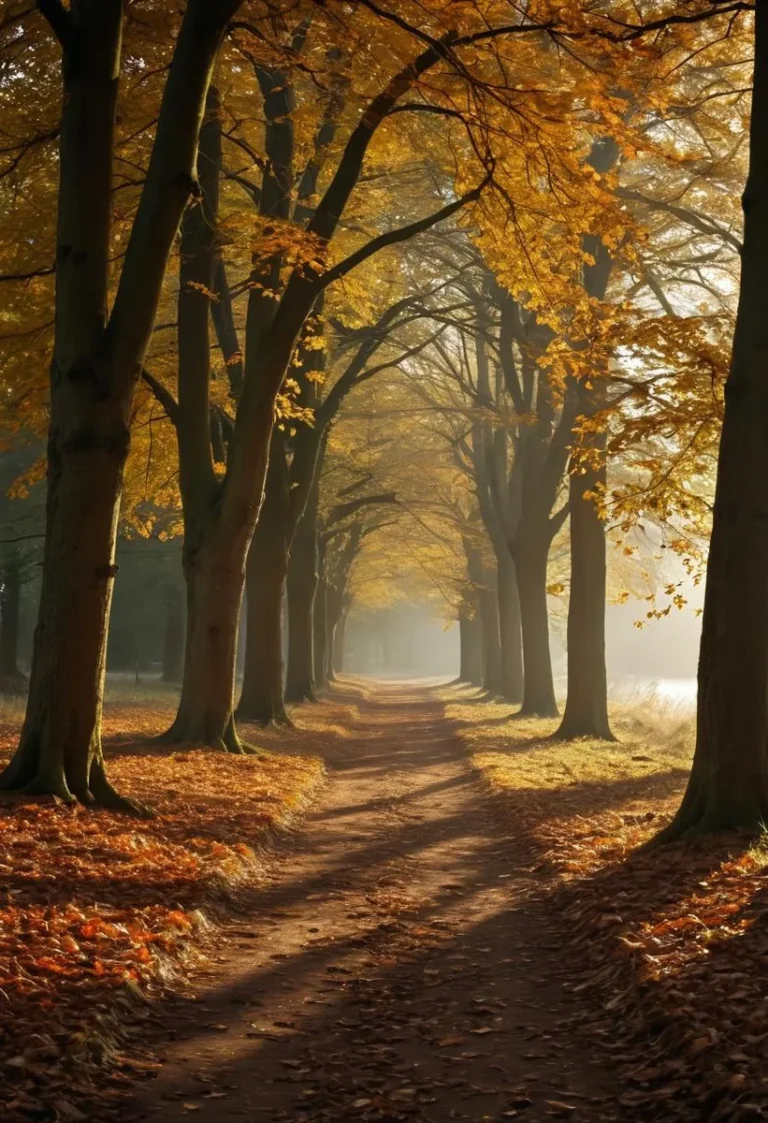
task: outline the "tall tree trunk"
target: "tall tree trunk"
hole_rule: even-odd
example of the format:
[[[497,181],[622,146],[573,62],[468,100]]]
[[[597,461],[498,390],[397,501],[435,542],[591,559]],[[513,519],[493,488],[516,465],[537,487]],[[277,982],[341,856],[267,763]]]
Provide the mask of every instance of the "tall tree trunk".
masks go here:
[[[524,670],[524,689],[521,715],[548,717],[557,716],[558,712],[555,696],[550,649],[547,596],[547,565],[550,541],[547,535],[539,541],[524,540],[517,550],[515,559],[521,618]]]
[[[698,675],[697,737],[692,771],[680,810],[662,838],[731,829],[762,833],[768,820],[768,529],[765,516],[764,482],[768,468],[768,383],[765,366],[768,359],[768,272],[765,267],[768,244],[768,9],[761,1],[755,6],[755,60],[750,138],[750,169],[743,200],[745,221],[740,292],[730,371],[727,382],[707,574]]]
[[[310,514],[310,520],[305,513],[300,523],[291,548],[287,579],[288,601],[288,655],[285,696],[290,702],[315,701],[314,654],[314,603],[318,579],[317,570],[317,541],[314,524]]]
[[[501,695],[507,702],[520,703],[523,698],[523,665],[520,606],[515,565],[507,550],[501,557],[497,557],[498,582],[499,620],[501,655]]]
[[[93,448],[89,443],[81,450],[63,454],[56,438],[49,445],[47,532],[43,562],[43,578],[26,717],[19,749],[2,778],[3,788],[54,794],[65,800],[74,798],[129,810],[129,805],[114,793],[106,780],[100,735],[108,618],[114,572],[115,513],[119,496],[128,435],[125,430],[123,443],[113,450]],[[62,592],[59,576],[66,573],[66,596]]]
[[[246,653],[244,675],[237,715],[239,719],[252,721],[265,726],[273,724],[291,726],[283,701],[284,675],[282,610],[288,559],[288,492],[283,449],[279,442],[271,450],[265,497],[248,554],[246,606]]]
[[[182,220],[179,262],[178,320],[179,377],[176,425],[179,451],[179,476],[184,518],[183,570],[187,588],[187,633],[183,680],[178,712],[164,739],[172,743],[190,742],[238,753],[246,750],[235,729],[234,702],[238,628],[245,576],[246,558],[259,507],[238,502],[230,495],[232,484],[228,475],[222,483],[216,476],[213,459],[210,402],[210,297],[214,281],[221,145],[219,92],[210,87],[200,134],[200,205],[188,208]],[[266,437],[258,478],[264,479],[272,410],[266,424],[254,425],[250,435],[256,446]]]
[[[162,681],[174,684],[181,683],[184,666],[185,638],[186,627],[184,598],[180,589],[174,585],[166,591],[166,623],[164,636]]]
[[[605,525],[595,498],[604,495],[607,475],[605,460],[606,437],[604,432],[590,437],[590,449],[600,456],[599,466],[595,468],[589,460],[581,471],[578,466],[572,472],[569,483],[570,533],[570,591],[567,630],[567,698],[562,720],[555,737],[559,739],[590,737],[611,741],[615,740],[610,728],[607,704],[607,680],[605,650],[606,578],[607,563]]]

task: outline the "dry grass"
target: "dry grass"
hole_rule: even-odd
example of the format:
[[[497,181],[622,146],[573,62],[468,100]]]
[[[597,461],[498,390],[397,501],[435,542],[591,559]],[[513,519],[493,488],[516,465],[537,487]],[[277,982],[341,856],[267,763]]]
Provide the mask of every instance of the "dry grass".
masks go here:
[[[611,708],[611,724],[618,741],[614,743],[585,738],[568,743],[550,739],[559,724],[557,719],[517,718],[516,707],[501,703],[477,703],[477,692],[453,688],[453,701],[447,700],[446,713],[458,726],[475,764],[496,791],[566,795],[569,788],[578,793],[591,786],[616,785],[617,795],[611,806],[643,801],[655,792],[659,796],[659,782],[677,776],[680,782],[673,791],[665,791],[664,798],[674,801],[691,765],[695,721],[690,710],[662,699],[651,691]],[[563,803],[559,799],[552,808],[556,814]]]

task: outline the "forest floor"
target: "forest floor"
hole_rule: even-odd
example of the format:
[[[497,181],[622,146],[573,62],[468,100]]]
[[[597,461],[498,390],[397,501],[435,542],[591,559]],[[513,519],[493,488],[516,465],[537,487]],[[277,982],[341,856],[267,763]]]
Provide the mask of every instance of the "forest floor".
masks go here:
[[[673,810],[684,786],[691,750],[691,717],[647,699],[613,715],[620,743],[560,745],[548,739],[554,723],[528,721],[464,688],[346,682],[320,703],[297,711],[297,730],[250,736],[284,754],[236,760],[199,753],[170,753],[142,741],[168,718],[167,701],[128,700],[108,710],[110,728],[124,731],[109,752],[110,773],[123,789],[155,804],[159,817],[146,824],[40,803],[0,806],[0,1102],[3,1119],[170,1121],[190,1116],[203,1123],[245,1117],[290,1123],[495,1121],[754,1120],[768,1118],[764,1055],[768,1032],[768,852],[735,839],[635,852]],[[114,1074],[95,1096],[94,1073]]]

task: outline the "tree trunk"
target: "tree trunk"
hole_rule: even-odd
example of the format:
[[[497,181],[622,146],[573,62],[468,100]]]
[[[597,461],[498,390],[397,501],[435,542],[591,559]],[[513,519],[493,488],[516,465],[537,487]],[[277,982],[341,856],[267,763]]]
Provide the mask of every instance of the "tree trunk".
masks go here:
[[[246,622],[246,652],[244,676],[237,712],[238,719],[255,722],[265,726],[272,725],[291,726],[283,701],[283,680],[284,672],[282,626],[282,606],[288,560],[278,540],[262,549],[263,539],[259,532],[260,522],[249,552],[247,566]]]
[[[115,518],[128,437],[126,430],[122,444],[115,449],[93,447],[95,440],[78,449],[62,434],[53,433],[49,446],[47,525],[38,623],[35,634],[27,711],[17,752],[0,780],[1,787],[35,794],[51,793],[67,801],[77,799],[86,804],[95,802],[125,810],[132,806],[115,794],[106,780],[100,735],[108,619],[114,575]]]
[[[314,656],[314,603],[318,578],[317,571],[317,545],[313,519],[307,520],[306,513],[300,523],[291,549],[287,578],[288,602],[288,658],[285,697],[290,702],[315,701]]]
[[[764,478],[768,469],[768,382],[765,375],[768,352],[768,273],[765,268],[768,240],[768,9],[762,2],[755,9],[755,62],[750,140],[750,169],[742,204],[745,217],[740,293],[730,370],[727,382],[707,575],[698,676],[697,736],[692,772],[681,807],[661,839],[731,829],[762,833],[768,820],[768,527],[765,516]]]
[[[520,606],[514,561],[507,551],[507,555],[497,559],[498,579],[499,623],[501,651],[501,694],[505,701],[512,703],[520,703],[523,698],[523,659],[522,655]]]
[[[164,639],[162,681],[176,685],[182,681],[184,662],[186,624],[184,598],[181,590],[174,586],[168,590],[166,598],[166,623]]]
[[[547,595],[547,567],[549,547],[549,539],[538,542],[524,541],[518,550],[515,559],[521,618],[524,668],[524,689],[521,715],[548,717],[557,716],[558,712],[555,696],[550,652]]]
[[[33,653],[28,706],[17,753],[0,779],[3,788],[128,807],[107,784],[101,746],[101,714],[106,655],[106,639],[113,583],[116,519],[129,440],[127,403],[100,388],[115,385],[116,364],[99,354],[105,331],[115,109],[120,61],[122,5],[115,0],[82,12],[86,41],[76,57],[65,59],[57,229],[56,328],[51,374],[51,417],[48,446],[48,484],[42,584]]]
[[[562,721],[555,735],[559,739],[590,737],[610,741],[615,740],[610,728],[607,705],[607,680],[605,655],[606,543],[604,523],[594,497],[603,495],[606,483],[605,432],[590,438],[590,448],[600,454],[600,466],[573,470],[569,482],[570,536],[570,591],[567,630],[567,698]]]
[[[211,529],[202,546],[190,549],[185,541],[184,568],[187,585],[187,634],[182,691],[177,716],[163,739],[169,742],[199,744],[238,753],[246,750],[236,732],[234,717],[235,668],[238,624],[244,583],[247,534],[242,528],[238,536],[220,527]]]
[[[1,585],[0,590],[0,687],[18,692],[26,682],[26,678],[18,666],[18,652],[20,617],[21,583],[21,559],[17,551],[12,549],[7,555],[0,574]]]
[[[210,399],[210,295],[214,280],[221,143],[219,94],[212,86],[208,93],[200,139],[200,204],[186,209],[182,222],[179,261],[178,322],[178,406],[176,422],[179,453],[179,478],[184,516],[183,570],[187,589],[187,633],[182,690],[177,716],[163,739],[172,743],[189,742],[238,753],[244,751],[235,728],[234,699],[238,627],[245,574],[246,557],[257,511],[226,502],[229,480],[219,481],[213,463]]]
[[[271,449],[265,496],[248,555],[246,607],[246,654],[244,675],[237,715],[239,719],[252,721],[265,726],[272,724],[290,726],[283,698],[284,675],[282,609],[288,560],[288,495],[284,453],[280,442],[275,442]]]

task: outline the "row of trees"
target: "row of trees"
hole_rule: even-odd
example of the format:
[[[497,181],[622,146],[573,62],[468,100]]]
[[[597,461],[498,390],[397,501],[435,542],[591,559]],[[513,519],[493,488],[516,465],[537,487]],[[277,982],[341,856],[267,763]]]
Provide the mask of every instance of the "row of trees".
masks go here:
[[[41,0],[36,9],[12,3],[0,23],[0,92],[7,129],[0,188],[16,222],[1,235],[7,428],[48,434],[46,527],[39,611],[24,729],[2,786],[128,808],[107,780],[99,731],[119,513],[142,534],[183,532],[186,632],[179,710],[166,738],[243,752],[234,717],[238,621],[247,583],[245,676],[237,713],[251,721],[286,723],[284,700],[310,699],[331,674],[352,592],[375,558],[386,583],[381,543],[396,520],[400,545],[461,623],[462,673],[535,715],[557,714],[547,624],[553,553],[566,565],[563,533],[569,524],[568,696],[559,735],[609,737],[605,666],[606,543],[655,522],[691,566],[696,564],[717,425],[738,250],[744,277],[729,381],[705,615],[697,756],[690,793],[673,831],[761,822],[764,808],[768,632],[754,603],[760,585],[761,327],[763,13],[758,5],[747,225],[740,247],[731,192],[745,165],[742,149],[752,8],[746,2],[533,7],[510,17],[483,3],[428,14],[410,3],[273,7],[254,0],[188,0],[182,15],[161,0],[135,8],[118,0]],[[284,589],[288,604],[288,667],[284,683],[281,623]],[[39,376],[45,352],[53,353],[49,380]]]

